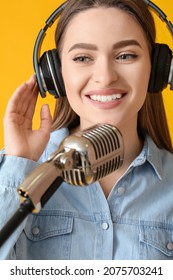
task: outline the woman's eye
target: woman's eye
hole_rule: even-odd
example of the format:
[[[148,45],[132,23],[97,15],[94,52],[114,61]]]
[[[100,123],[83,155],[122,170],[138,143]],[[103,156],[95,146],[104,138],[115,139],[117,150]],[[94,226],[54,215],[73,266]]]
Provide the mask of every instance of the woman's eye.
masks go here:
[[[75,62],[84,63],[86,63],[92,61],[92,58],[88,57],[83,55],[84,56],[78,56],[73,59]]]
[[[138,55],[129,53],[125,53],[120,55],[116,58],[117,60],[126,61],[133,60],[134,59],[138,57],[136,56]]]

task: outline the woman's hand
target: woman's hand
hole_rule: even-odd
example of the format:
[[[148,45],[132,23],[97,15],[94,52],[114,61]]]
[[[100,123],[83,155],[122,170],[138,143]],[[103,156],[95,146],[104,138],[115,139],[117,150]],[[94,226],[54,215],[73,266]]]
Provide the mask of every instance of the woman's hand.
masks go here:
[[[18,87],[10,99],[8,103],[4,119],[4,137],[6,154],[11,155],[28,158],[32,160],[37,161],[43,152],[45,148],[50,136],[51,124],[52,120],[50,112],[48,105],[43,105],[41,111],[40,115],[41,121],[39,130],[32,131],[32,122],[33,118],[38,95],[38,90],[34,74],[27,82]]]

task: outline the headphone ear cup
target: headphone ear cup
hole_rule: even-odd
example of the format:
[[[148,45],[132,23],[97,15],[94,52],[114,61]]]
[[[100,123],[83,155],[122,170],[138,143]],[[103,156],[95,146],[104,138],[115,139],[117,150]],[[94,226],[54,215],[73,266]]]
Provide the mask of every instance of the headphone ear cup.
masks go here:
[[[161,92],[164,88],[166,88],[168,84],[169,76],[171,68],[172,52],[166,44],[156,44],[153,52],[152,59],[152,67],[151,71],[149,84],[148,88],[148,92],[153,93],[157,93]]]
[[[42,80],[42,84],[45,90],[46,91],[47,91],[51,94],[56,98],[62,97],[66,96],[66,94],[63,80],[61,72],[61,65],[60,60],[57,53],[56,49],[52,49],[54,50],[49,50],[43,53],[43,54],[40,59],[39,65],[40,75]]]

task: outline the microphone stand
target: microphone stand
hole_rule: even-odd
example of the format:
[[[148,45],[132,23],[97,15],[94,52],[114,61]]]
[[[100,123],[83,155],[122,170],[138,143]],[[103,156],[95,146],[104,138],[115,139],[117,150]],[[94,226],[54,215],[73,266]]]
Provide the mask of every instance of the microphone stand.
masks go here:
[[[20,204],[20,206],[14,214],[10,219],[0,231],[0,248],[5,242],[17,228],[24,220],[30,213],[34,211],[35,207],[30,198],[29,197],[25,199],[23,203]],[[42,199],[42,208],[57,189],[58,189],[63,181],[64,180],[60,177],[57,177],[46,192],[43,196]]]

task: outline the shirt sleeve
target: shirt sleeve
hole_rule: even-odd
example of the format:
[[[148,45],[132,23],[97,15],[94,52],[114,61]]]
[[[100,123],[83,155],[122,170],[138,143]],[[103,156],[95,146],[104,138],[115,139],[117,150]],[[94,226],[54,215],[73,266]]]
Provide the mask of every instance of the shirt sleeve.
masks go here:
[[[18,186],[22,183],[27,175],[34,170],[38,163],[27,159],[13,156],[6,156],[2,154],[0,156],[0,214],[0,230],[6,224],[20,206],[20,200],[17,191]],[[2,246],[0,249],[0,259],[7,259],[15,244],[20,234],[24,227],[25,223],[24,221]]]

